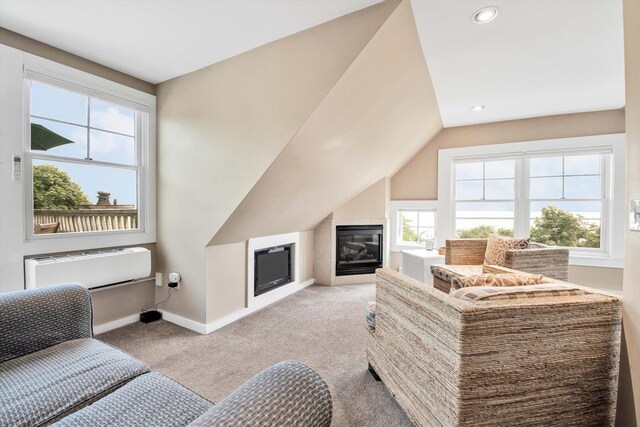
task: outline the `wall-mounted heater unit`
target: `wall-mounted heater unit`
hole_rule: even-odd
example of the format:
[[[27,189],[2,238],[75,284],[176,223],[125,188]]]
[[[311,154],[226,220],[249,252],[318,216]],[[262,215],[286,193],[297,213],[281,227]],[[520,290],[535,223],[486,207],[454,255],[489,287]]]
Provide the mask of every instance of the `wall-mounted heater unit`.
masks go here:
[[[121,284],[144,278],[149,278],[151,271],[151,254],[148,249],[139,247],[87,252],[35,258],[25,260],[25,268],[26,288],[28,289],[63,283],[76,282],[87,288],[92,289]]]

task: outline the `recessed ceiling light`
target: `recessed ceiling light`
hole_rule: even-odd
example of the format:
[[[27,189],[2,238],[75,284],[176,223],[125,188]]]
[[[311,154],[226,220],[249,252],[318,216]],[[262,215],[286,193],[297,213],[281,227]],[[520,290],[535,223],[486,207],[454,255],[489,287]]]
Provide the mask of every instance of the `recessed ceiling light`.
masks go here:
[[[487,23],[495,19],[497,16],[499,8],[495,6],[488,6],[478,10],[471,15],[472,22],[479,24]]]
[[[476,105],[471,108],[472,111],[481,111],[485,109],[485,106],[483,105]]]

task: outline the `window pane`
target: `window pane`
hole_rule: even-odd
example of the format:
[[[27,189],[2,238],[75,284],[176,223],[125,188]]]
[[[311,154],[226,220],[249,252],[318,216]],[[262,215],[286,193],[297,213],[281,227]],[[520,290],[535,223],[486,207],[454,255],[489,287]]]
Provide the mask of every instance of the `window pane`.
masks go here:
[[[136,110],[91,97],[91,121],[90,126],[96,128],[114,132],[122,133],[133,137],[135,133],[135,111]]]
[[[539,158],[533,158],[529,159],[530,176],[534,177],[541,176],[555,176],[562,175],[562,157],[541,157]]]
[[[417,227],[418,223],[418,212],[416,211],[401,211],[402,221],[404,225]]]
[[[31,118],[31,150],[36,151],[45,152],[49,154],[82,159],[86,158],[87,152],[87,137],[86,128],[47,120]]]
[[[567,175],[596,174],[600,173],[600,154],[595,154],[593,155],[588,155],[566,156],[565,159],[565,168],[564,173]]]
[[[135,139],[132,137],[128,137],[106,132],[95,130],[90,130],[90,157],[94,160],[124,164],[135,165]]]
[[[563,201],[554,203],[542,202],[531,202],[531,225],[530,233],[532,241],[554,246],[596,248],[600,248],[601,202],[580,202]]]
[[[137,207],[137,172],[133,170],[35,159],[33,163],[34,223],[34,232],[38,234],[55,232],[59,233],[132,229],[138,228]]]
[[[435,227],[435,212],[431,211],[420,211],[419,214],[419,223],[420,227]]]
[[[456,163],[456,180],[471,179],[483,179],[483,162],[466,163],[464,162],[462,163]]]
[[[564,177],[565,182],[564,193],[565,198],[588,199],[592,198],[597,199],[601,197],[600,186],[600,176],[580,176],[576,177]]]
[[[485,180],[485,198],[492,200],[505,200],[514,199],[514,179],[502,179],[500,180]]]
[[[498,178],[515,178],[515,160],[501,160],[499,161],[489,161],[485,163],[485,179]]]
[[[429,238],[434,238],[435,236],[435,229],[432,227],[420,227],[418,230],[418,238],[420,242],[422,242]]]
[[[558,177],[552,178],[530,178],[530,198],[535,199],[558,199],[562,198],[562,178]]]
[[[456,200],[481,200],[483,197],[483,181],[457,181],[456,184]]]
[[[485,237],[494,232],[504,235],[512,235],[514,224],[514,202],[482,202],[480,203],[456,203],[456,235],[460,238],[476,238]]]
[[[73,92],[35,81],[31,82],[31,115],[34,115],[87,126],[87,109],[88,97],[82,94]]]

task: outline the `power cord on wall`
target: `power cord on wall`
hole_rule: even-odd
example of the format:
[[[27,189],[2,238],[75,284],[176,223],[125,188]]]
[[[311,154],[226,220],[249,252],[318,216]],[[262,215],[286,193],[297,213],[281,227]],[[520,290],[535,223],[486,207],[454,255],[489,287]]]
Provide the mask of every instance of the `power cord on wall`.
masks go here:
[[[166,303],[170,298],[171,296],[172,287],[169,287],[168,290],[168,295],[163,301],[156,303],[155,308],[157,310],[159,305]]]

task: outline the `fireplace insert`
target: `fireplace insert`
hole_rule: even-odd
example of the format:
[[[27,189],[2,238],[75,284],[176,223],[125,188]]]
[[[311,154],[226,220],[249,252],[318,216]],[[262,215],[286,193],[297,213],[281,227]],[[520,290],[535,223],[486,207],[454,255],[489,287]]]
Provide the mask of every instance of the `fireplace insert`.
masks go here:
[[[336,276],[363,274],[370,274],[374,273],[376,269],[383,266],[383,225],[349,225],[349,226],[336,226]]]
[[[259,250],[254,252],[254,296],[257,296],[283,285],[293,281],[292,272],[292,245],[285,245]]]

